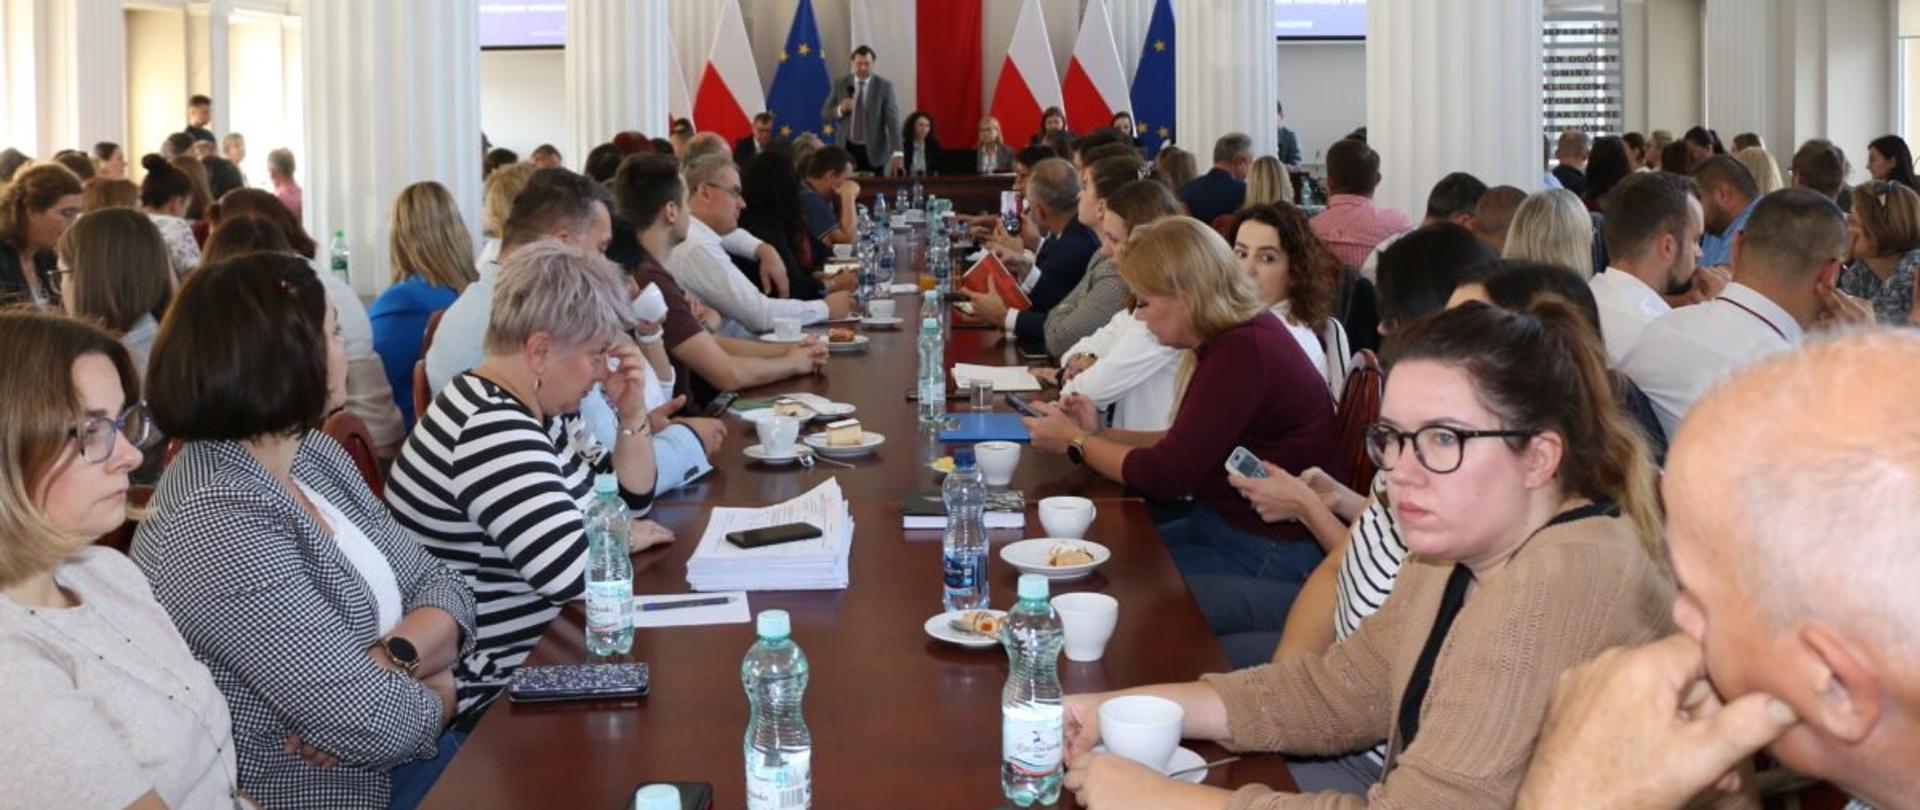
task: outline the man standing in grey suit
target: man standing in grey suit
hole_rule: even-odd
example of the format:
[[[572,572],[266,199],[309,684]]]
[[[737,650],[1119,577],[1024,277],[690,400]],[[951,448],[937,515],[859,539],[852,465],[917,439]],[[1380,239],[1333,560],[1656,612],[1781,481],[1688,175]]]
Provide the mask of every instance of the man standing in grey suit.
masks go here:
[[[860,45],[851,54],[852,73],[837,80],[833,92],[822,111],[822,117],[831,122],[833,141],[846,147],[853,157],[857,168],[865,172],[879,172],[902,147],[898,108],[891,82],[873,73],[876,54],[870,46]]]

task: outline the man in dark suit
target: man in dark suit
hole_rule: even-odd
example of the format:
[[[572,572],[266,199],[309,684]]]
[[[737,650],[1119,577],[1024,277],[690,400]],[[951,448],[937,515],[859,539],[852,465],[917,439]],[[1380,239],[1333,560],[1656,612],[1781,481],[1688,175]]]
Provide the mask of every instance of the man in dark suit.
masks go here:
[[[1585,169],[1591,149],[1591,138],[1581,130],[1571,129],[1562,133],[1557,142],[1555,156],[1558,163],[1552,170],[1552,174],[1562,187],[1578,196],[1584,196],[1586,185]]]
[[[1248,135],[1241,133],[1229,133],[1217,139],[1213,152],[1213,168],[1205,174],[1186,183],[1180,190],[1180,201],[1187,206],[1192,217],[1210,225],[1220,216],[1237,211],[1244,203],[1246,192],[1246,180],[1252,161],[1252,141]]]
[[[1298,171],[1301,159],[1301,154],[1296,134],[1285,125],[1284,105],[1276,101],[1277,125],[1276,158],[1291,171]]]
[[[752,134],[735,142],[733,146],[733,155],[736,163],[744,165],[772,140],[774,115],[770,112],[762,111],[752,118]]]
[[[832,93],[822,110],[822,117],[831,122],[833,142],[845,147],[854,158],[856,167],[863,172],[880,172],[901,148],[900,115],[891,82],[873,72],[876,55],[870,46],[862,45],[853,50],[851,59],[852,73],[837,80]]]
[[[1071,163],[1059,158],[1049,158],[1032,167],[1026,186],[1032,219],[1043,234],[1041,245],[1030,259],[995,246],[995,252],[1020,281],[1032,305],[1027,310],[1011,310],[997,294],[967,293],[974,308],[973,318],[1000,326],[1021,337],[1039,338],[1048,312],[1077,286],[1100,247],[1098,234],[1078,220],[1079,178]]]

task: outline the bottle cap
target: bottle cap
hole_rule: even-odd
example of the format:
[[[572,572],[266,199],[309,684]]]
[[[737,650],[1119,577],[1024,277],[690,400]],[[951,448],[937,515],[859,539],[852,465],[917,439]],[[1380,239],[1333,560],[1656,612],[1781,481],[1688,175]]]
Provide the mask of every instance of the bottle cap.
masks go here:
[[[779,639],[788,637],[790,633],[790,619],[788,613],[783,610],[771,609],[760,612],[757,618],[757,632],[759,637],[765,639]]]
[[[682,804],[679,790],[676,786],[656,784],[640,788],[636,793],[634,799],[634,810],[681,810]]]
[[[617,476],[612,473],[602,473],[595,476],[593,482],[593,492],[597,495],[610,495],[619,493],[619,486]]]
[[[1049,581],[1046,577],[1036,574],[1024,574],[1019,577],[1017,589],[1019,598],[1023,600],[1044,600],[1048,598],[1049,590]]]
[[[954,453],[954,461],[956,469],[971,469],[976,465],[975,452],[972,448],[957,449]]]

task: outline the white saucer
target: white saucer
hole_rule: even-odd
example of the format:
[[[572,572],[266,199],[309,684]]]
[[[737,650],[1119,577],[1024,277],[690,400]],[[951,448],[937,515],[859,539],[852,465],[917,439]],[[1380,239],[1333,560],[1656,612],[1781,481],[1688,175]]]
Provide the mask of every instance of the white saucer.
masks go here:
[[[773,408],[765,407],[735,413],[740,418],[750,423],[756,423],[774,417]],[[809,421],[820,416],[818,412],[803,403],[802,407],[806,409],[806,414],[792,417],[804,421]]]
[[[1055,581],[1073,580],[1086,576],[1099,566],[1110,559],[1111,551],[1101,544],[1085,540],[1045,538],[1018,541],[1002,547],[999,553],[1001,559],[1015,567],[1022,573],[1039,574]],[[1070,566],[1054,566],[1047,564],[1050,554],[1055,546],[1078,546],[1088,551],[1094,557],[1093,562]]]
[[[805,393],[797,393],[786,395],[790,398],[813,411],[816,419],[836,420],[851,415],[857,411],[857,407],[849,403],[835,402],[815,394]]]
[[[862,437],[862,444],[858,446],[848,446],[836,447],[827,445],[827,434],[823,432],[804,435],[801,440],[806,446],[829,458],[850,458],[868,455],[886,440],[883,434],[865,430]]]
[[[763,450],[762,445],[756,443],[745,448],[743,452],[748,459],[771,465],[784,465],[794,463],[804,456],[812,456],[814,451],[809,447],[796,443],[793,454],[778,456],[770,456]]]
[[[770,343],[781,344],[796,344],[801,342],[805,337],[804,331],[801,336],[792,338],[783,338],[774,333],[767,333],[759,336],[759,340]]]
[[[1183,745],[1176,749],[1163,773],[1168,774],[1202,766],[1207,762],[1201,755]],[[1210,771],[1196,771],[1177,778],[1181,781],[1196,784],[1202,783]],[[1106,745],[1102,744],[1094,746],[1094,752],[1107,753]]]
[[[904,319],[899,317],[881,318],[870,318],[862,319],[862,324],[869,329],[897,329],[904,323]]]
[[[938,614],[926,620],[923,626],[926,633],[935,639],[959,646],[978,649],[996,646],[1000,643],[997,638],[959,632],[950,626],[950,621],[969,611],[952,611]],[[990,612],[1004,619],[1006,611],[992,610]]]
[[[826,341],[829,351],[835,353],[846,353],[864,350],[870,342],[870,338],[865,335],[856,335],[852,341],[844,342],[838,342]]]

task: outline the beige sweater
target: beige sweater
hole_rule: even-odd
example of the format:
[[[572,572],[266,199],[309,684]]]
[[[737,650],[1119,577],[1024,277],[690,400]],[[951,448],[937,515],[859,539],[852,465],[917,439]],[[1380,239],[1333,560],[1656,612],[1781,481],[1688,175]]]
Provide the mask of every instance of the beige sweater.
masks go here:
[[[1533,537],[1506,565],[1472,589],[1437,657],[1414,745],[1403,750],[1395,726],[1399,703],[1434,623],[1451,564],[1413,557],[1401,571],[1391,597],[1352,637],[1323,654],[1206,678],[1222,695],[1230,722],[1229,748],[1328,756],[1366,748],[1384,738],[1390,743],[1385,775],[1364,798],[1346,794],[1281,794],[1256,784],[1236,791],[1229,810],[1294,810],[1306,808],[1417,808],[1424,810],[1511,807],[1559,674],[1611,647],[1637,644],[1671,633],[1670,604],[1674,591],[1640,547],[1625,519],[1595,517],[1554,526]]]

